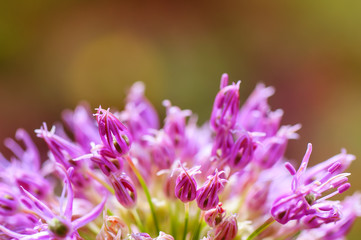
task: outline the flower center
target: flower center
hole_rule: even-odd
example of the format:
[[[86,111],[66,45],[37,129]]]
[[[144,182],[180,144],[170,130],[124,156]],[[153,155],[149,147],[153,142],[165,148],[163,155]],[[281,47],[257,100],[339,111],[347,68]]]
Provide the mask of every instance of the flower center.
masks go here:
[[[53,218],[49,223],[48,221],[48,226],[51,232],[55,234],[56,236],[61,237],[65,237],[69,231],[69,227],[64,223],[58,219],[57,218]]]

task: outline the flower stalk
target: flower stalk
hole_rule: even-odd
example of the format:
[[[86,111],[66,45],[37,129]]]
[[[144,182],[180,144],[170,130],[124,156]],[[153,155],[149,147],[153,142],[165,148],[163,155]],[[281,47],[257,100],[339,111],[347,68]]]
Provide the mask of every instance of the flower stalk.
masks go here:
[[[125,158],[127,161],[132,170],[135,174],[145,194],[150,208],[154,223],[154,226],[157,233],[159,233],[160,229],[159,230],[159,225],[157,217],[155,210],[154,204],[153,204],[151,196],[148,188],[142,176],[135,165],[134,164],[130,157],[131,156],[126,156]]]
[[[271,225],[276,221],[271,217],[269,218],[250,235],[249,236],[247,239],[248,240],[252,240],[262,233],[264,231]]]
[[[185,240],[187,235],[189,216],[189,202],[188,202],[184,204],[185,209],[185,213],[184,224],[183,236],[182,240]]]

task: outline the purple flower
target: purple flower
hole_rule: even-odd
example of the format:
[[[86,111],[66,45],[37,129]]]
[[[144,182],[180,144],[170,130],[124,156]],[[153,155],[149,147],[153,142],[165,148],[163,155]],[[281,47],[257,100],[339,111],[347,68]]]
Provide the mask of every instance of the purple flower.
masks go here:
[[[109,179],[115,191],[115,195],[117,199],[124,207],[129,208],[133,207],[135,205],[137,198],[137,194],[135,186],[127,175],[123,173],[119,174],[114,174],[112,173],[109,177]]]
[[[228,161],[229,165],[234,169],[243,169],[253,158],[254,151],[256,148],[256,144],[252,140],[248,133],[244,132],[236,141],[232,147]]]
[[[98,166],[106,176],[108,176],[112,173],[116,173],[121,171],[123,168],[123,160],[122,158],[118,156],[114,156],[114,154],[106,147],[102,145],[97,145],[92,148],[92,154],[83,156],[86,158],[89,157],[92,161],[98,165]]]
[[[285,165],[293,177],[292,186],[292,192],[285,194],[276,199],[272,206],[271,213],[274,219],[283,224],[284,224],[291,220],[298,220],[304,218],[303,221],[308,227],[316,227],[322,224],[339,220],[340,214],[337,202],[325,201],[327,199],[339,193],[346,191],[350,186],[350,185],[346,176],[351,175],[347,173],[335,174],[341,164],[338,161],[328,168],[326,173],[319,179],[317,179],[308,184],[304,182],[304,178],[307,166],[312,149],[312,145],[308,144],[307,150],[300,167],[297,172],[291,164],[287,163]],[[337,190],[323,197],[322,193],[331,189],[336,188]]]
[[[224,187],[224,183],[228,182],[227,181],[223,176],[224,175],[224,171],[219,172],[216,170],[213,176],[208,176],[207,180],[202,187],[197,190],[197,204],[200,209],[204,210],[208,210],[217,206],[219,199],[218,194],[222,191]]]
[[[111,152],[116,156],[120,156],[126,154],[129,150],[132,142],[132,138],[126,126],[121,123],[119,119],[112,114],[108,109],[102,109],[100,105],[96,114],[99,130],[99,134],[102,142],[109,150]]]
[[[223,74],[221,79],[220,90],[217,95],[215,99],[211,116],[210,123],[212,127],[215,131],[219,130],[220,128],[227,129],[231,129],[235,126],[237,117],[239,110],[239,106],[240,102],[239,97],[239,91],[240,81],[236,82],[238,84],[232,83],[232,85],[228,85],[228,74]]]
[[[196,198],[197,190],[197,184],[193,176],[194,175],[200,173],[200,167],[198,166],[192,168],[188,170],[186,169],[181,165],[181,172],[177,178],[176,180],[175,189],[175,194],[178,199],[185,203],[192,201]]]

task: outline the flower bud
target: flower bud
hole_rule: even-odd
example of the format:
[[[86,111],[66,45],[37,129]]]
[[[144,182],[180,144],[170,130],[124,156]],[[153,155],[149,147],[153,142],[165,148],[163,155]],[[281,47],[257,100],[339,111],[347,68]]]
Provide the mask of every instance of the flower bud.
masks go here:
[[[175,191],[176,197],[185,203],[188,202],[192,201],[196,198],[197,190],[197,184],[193,176],[194,175],[198,173],[200,173],[199,168],[200,167],[195,167],[189,170],[186,170],[182,165],[182,171],[177,178],[176,182]]]
[[[119,174],[111,174],[109,178],[110,181],[115,191],[115,195],[120,204],[127,208],[130,208],[134,206],[136,202],[137,198],[137,194],[136,189],[130,178],[123,173]]]
[[[214,236],[213,240],[231,240],[235,238],[237,234],[238,230],[237,221],[235,214],[231,216],[227,217],[222,223],[218,225],[214,231]]]
[[[243,169],[253,158],[254,150],[256,146],[252,140],[248,133],[245,133],[241,136],[240,136],[233,146],[231,150],[229,161],[230,166],[233,168],[239,169]]]
[[[224,183],[228,181],[220,176],[220,175],[225,173],[223,171],[219,172],[216,170],[215,174],[212,176],[208,176],[208,179],[201,188],[197,190],[197,204],[200,209],[204,210],[208,210],[212,208],[216,207],[219,201],[218,193],[222,191],[224,187]]]
[[[123,168],[123,159],[120,157],[115,157],[106,147],[102,147],[91,159],[93,162],[97,163],[99,167],[106,176],[108,176],[112,173],[116,173],[121,171]]]
[[[217,207],[209,210],[205,212],[204,218],[206,223],[211,227],[213,228],[220,224],[223,220],[225,216],[226,212],[222,207],[222,203],[218,203]]]
[[[132,141],[130,134],[127,128],[121,123],[119,119],[112,114],[109,110],[105,110],[99,107],[96,115],[99,129],[99,133],[102,141],[105,146],[116,156],[125,154],[129,151]]]
[[[237,115],[238,115],[240,102],[239,97],[239,89],[240,81],[231,85],[227,86],[228,78],[227,73],[222,75],[220,90],[217,95],[215,99],[211,116],[210,123],[214,130],[217,130],[221,128],[230,129],[234,127],[236,123]]]

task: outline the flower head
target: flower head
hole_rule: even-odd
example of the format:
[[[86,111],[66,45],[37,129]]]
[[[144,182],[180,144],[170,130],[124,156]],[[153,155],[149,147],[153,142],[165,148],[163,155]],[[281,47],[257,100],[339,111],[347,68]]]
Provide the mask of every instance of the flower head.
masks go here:
[[[0,239],[39,240],[78,240],[85,239],[108,240],[190,240],[221,240],[266,238],[271,239],[344,239],[356,218],[361,216],[360,194],[338,201],[330,200],[334,196],[349,190],[348,173],[343,173],[355,158],[344,150],[339,154],[308,169],[312,147],[310,143],[298,170],[290,163],[285,163],[288,141],[298,137],[299,124],[281,126],[283,110],[272,111],[267,99],[274,93],[274,88],[259,84],[241,108],[239,94],[240,82],[228,84],[228,75],[223,73],[209,121],[199,127],[197,116],[190,111],[171,104],[169,100],[162,101],[167,111],[162,127],[156,111],[144,94],[144,84],[139,82],[131,87],[126,98],[125,109],[115,112],[99,107],[93,117],[84,102],[73,111],[67,110],[62,113],[66,128],[58,123],[49,130],[45,123],[34,132],[47,144],[48,154],[40,154],[29,135],[22,129],[17,131],[15,139],[5,139],[5,145],[10,151],[10,157],[0,154]],[[276,221],[282,224],[271,224]]]

